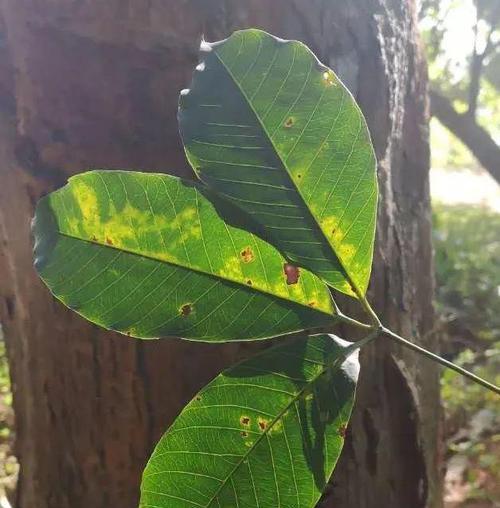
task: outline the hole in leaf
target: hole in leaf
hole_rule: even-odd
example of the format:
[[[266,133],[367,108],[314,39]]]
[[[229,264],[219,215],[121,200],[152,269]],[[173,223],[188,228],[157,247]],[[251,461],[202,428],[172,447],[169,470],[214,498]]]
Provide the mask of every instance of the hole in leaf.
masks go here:
[[[240,254],[243,261],[243,262],[248,263],[252,262],[254,259],[255,258],[253,250],[249,247],[247,247],[243,250],[242,250]]]
[[[286,277],[286,283],[289,285],[296,284],[298,281],[300,276],[300,272],[299,268],[291,264],[285,262],[284,267],[284,273]]]
[[[193,309],[192,304],[188,303],[183,305],[182,305],[180,309],[180,314],[182,317],[186,317],[190,315],[191,314]]]

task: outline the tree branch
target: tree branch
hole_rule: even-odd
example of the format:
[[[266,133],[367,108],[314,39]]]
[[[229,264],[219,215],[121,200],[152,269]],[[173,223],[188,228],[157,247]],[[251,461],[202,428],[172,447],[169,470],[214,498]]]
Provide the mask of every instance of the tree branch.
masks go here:
[[[467,114],[463,114],[457,113],[448,99],[434,91],[430,91],[431,107],[431,114],[437,118],[444,125],[467,146],[480,163],[500,185],[500,148],[495,142],[484,128],[477,124],[474,118]]]

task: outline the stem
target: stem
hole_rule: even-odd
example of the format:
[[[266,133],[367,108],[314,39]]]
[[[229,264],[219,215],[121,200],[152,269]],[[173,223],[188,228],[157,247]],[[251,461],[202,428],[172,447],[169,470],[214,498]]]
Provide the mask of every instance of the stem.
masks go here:
[[[403,346],[413,350],[426,357],[440,364],[457,372],[463,376],[479,384],[497,394],[500,395],[500,387],[497,386],[485,380],[463,368],[429,351],[424,348],[413,343],[395,333],[383,326],[382,325],[380,332]]]
[[[362,347],[374,339],[381,334],[385,335],[401,345],[418,353],[442,365],[455,371],[465,377],[500,395],[500,388],[465,369],[420,346],[415,344],[404,338],[382,325],[378,317],[364,296],[358,293],[358,298],[364,309],[370,317],[373,324],[371,325],[364,323],[343,314],[335,304],[335,310],[340,321],[367,330],[372,330],[372,332],[359,341],[353,344],[352,351]]]
[[[381,331],[378,327],[377,329],[373,329],[373,331],[369,334],[363,338],[356,342],[351,346],[351,351],[354,351],[363,347],[370,342],[376,338],[377,338]]]
[[[344,323],[352,325],[358,328],[369,330],[373,330],[375,326],[368,324],[364,323],[348,316],[344,314],[339,310],[337,310],[337,316],[340,321]]]
[[[358,295],[358,296],[365,311],[369,316],[373,324],[372,328],[379,328],[379,330],[382,326],[380,320],[375,312],[364,295]]]

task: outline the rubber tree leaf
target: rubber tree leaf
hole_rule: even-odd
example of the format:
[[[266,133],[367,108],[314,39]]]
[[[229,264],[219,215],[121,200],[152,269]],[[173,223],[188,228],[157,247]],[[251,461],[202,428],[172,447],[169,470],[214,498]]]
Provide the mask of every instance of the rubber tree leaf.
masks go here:
[[[342,449],[346,426],[352,410],[359,367],[357,352],[345,358],[350,344],[334,336],[323,335],[300,339],[268,350],[222,373],[203,389],[185,408],[158,444],[144,472],[141,490],[141,508],[236,508],[307,508],[314,507],[332,472]]]
[[[296,280],[286,273],[290,266],[276,249],[250,233],[225,223],[220,217],[217,208],[204,194],[203,189],[172,176],[118,171],[93,171],[73,177],[66,186],[41,200],[37,208],[34,224],[36,266],[42,278],[56,297],[94,323],[138,338],[152,338],[170,335],[196,340],[219,341],[265,338],[333,322],[335,318],[329,290],[315,275],[292,267]]]
[[[332,71],[320,63],[312,52],[300,42],[281,40],[262,31],[252,29],[236,32],[226,40],[210,44],[202,41],[200,56],[202,62],[197,66],[190,89],[181,92],[178,114],[181,132],[188,159],[202,181],[231,199],[265,228],[271,240],[294,262],[320,275],[329,284],[343,293],[363,295],[367,289],[371,269],[378,194],[375,157],[365,120],[353,97]]]

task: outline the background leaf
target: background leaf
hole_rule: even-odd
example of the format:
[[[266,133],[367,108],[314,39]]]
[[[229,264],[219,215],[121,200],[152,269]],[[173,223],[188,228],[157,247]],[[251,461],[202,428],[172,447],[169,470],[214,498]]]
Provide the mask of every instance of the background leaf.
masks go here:
[[[158,444],[145,470],[141,490],[141,508],[236,508],[303,508],[315,506],[341,452],[346,426],[351,413],[359,368],[357,352],[345,359],[346,351],[350,344],[333,336],[323,335],[300,339],[268,350],[224,372],[202,390],[187,406]]]
[[[196,69],[191,88],[180,93],[179,123],[188,159],[202,180],[217,191],[229,197],[264,228],[272,241],[295,263],[308,268],[338,290],[348,294],[365,293],[370,278],[376,218],[377,190],[375,158],[364,117],[349,92],[330,69],[321,64],[310,50],[300,42],[282,40],[261,31],[252,29],[236,32],[226,40],[211,44],[203,42],[201,48],[201,62]]]
[[[250,233],[227,224],[220,218],[215,205],[205,197],[201,189],[172,176],[116,171],[95,171],[73,177],[65,187],[53,193],[39,203],[34,222],[36,266],[42,278],[54,294],[68,306],[99,325],[137,337],[146,338],[174,335],[196,340],[216,341],[264,338],[330,323],[335,319],[329,290],[315,275],[289,266],[276,249]],[[296,279],[291,279],[286,270],[292,270]]]

